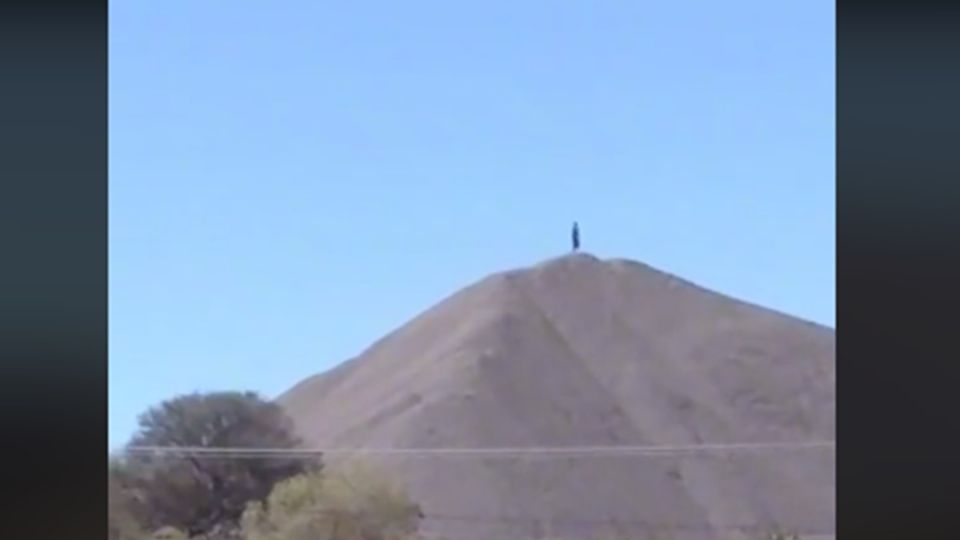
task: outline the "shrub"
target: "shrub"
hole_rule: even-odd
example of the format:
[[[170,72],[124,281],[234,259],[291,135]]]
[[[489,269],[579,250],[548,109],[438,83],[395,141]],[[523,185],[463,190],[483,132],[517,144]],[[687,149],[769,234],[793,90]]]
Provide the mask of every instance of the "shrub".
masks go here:
[[[108,477],[108,540],[143,540],[146,536],[134,512],[133,501],[129,493],[124,490],[118,478],[111,473]]]
[[[246,540],[388,540],[411,537],[416,531],[422,516],[420,509],[398,485],[388,481],[384,474],[371,468],[353,465],[342,467],[326,473],[313,472],[280,482],[264,503],[252,503],[242,518],[242,529]]]

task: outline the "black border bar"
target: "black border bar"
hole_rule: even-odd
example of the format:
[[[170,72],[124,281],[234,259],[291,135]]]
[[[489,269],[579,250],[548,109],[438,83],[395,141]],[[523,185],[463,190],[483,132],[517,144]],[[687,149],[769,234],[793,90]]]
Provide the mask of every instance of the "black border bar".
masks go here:
[[[837,109],[838,222],[838,537],[846,539],[912,538],[957,538],[960,483],[960,319],[956,313],[960,302],[960,80],[960,10],[944,2],[854,2],[843,0],[838,4]]]
[[[17,1],[0,4],[0,358],[0,380],[3,384],[2,417],[7,489],[13,494],[5,509],[7,536],[42,538],[106,538],[107,208],[107,0],[78,0],[70,2]]]

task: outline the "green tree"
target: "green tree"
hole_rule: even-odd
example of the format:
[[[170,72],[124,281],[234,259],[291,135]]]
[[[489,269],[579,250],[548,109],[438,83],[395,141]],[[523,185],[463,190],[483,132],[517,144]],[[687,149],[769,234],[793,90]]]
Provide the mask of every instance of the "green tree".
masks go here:
[[[331,472],[305,474],[285,481],[277,485],[265,503],[252,503],[243,516],[242,529],[246,540],[388,540],[413,537],[423,516],[419,507],[400,486],[388,480],[385,474],[372,468],[354,465],[340,467]]]
[[[146,528],[173,527],[190,537],[207,534],[235,527],[247,503],[265,498],[277,482],[304,472],[311,466],[319,467],[319,462],[311,463],[296,457],[257,457],[216,454],[195,454],[155,455],[142,453],[146,447],[256,448],[293,449],[300,443],[293,433],[292,423],[279,406],[252,393],[222,392],[206,394],[192,394],[170,400],[148,410],[139,418],[139,431],[128,443],[127,459],[118,473],[122,486],[142,501],[141,521]]]

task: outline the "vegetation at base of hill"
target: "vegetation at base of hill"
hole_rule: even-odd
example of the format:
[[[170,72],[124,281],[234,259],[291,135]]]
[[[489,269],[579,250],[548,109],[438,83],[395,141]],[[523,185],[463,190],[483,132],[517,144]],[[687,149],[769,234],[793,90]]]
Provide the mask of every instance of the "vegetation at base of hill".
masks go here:
[[[132,451],[146,447],[249,448],[271,448],[292,449],[299,445],[290,421],[280,407],[252,393],[226,392],[180,396],[150,409],[139,418],[139,431],[130,439],[123,457],[111,459],[108,476],[109,540],[381,540],[410,539],[416,532],[423,514],[400,486],[389,481],[384,473],[349,461],[328,472],[320,463],[294,458],[232,456],[195,454],[153,455]]]
[[[111,470],[108,476],[108,540],[140,540],[145,536],[145,532],[132,510],[134,502],[130,494],[122,486]]]
[[[169,526],[194,536],[236,526],[248,503],[266,498],[277,482],[298,475],[320,464],[312,464],[302,459],[273,457],[234,459],[220,455],[152,455],[129,452],[121,459],[115,460],[111,468],[111,481],[122,490],[125,508],[147,531]],[[252,393],[219,392],[206,394],[191,394],[166,401],[146,411],[139,419],[139,430],[128,443],[128,449],[148,447],[269,448],[291,449],[299,445],[290,420],[279,406]]]
[[[279,482],[265,501],[249,503],[243,515],[240,529],[223,534],[192,536],[174,527],[162,527],[149,535],[141,529],[131,528],[128,536],[116,537],[122,540],[226,540],[232,538],[242,540],[414,540],[423,515],[420,509],[398,484],[389,481],[387,475],[371,468],[353,465],[332,471],[313,471]],[[120,516],[110,513],[111,525]]]
[[[354,465],[341,467],[327,472],[307,474],[279,483],[264,503],[252,503],[242,518],[242,531],[245,540],[389,540],[409,538],[417,531],[422,515],[420,509],[400,486],[389,481],[386,475],[373,469]]]

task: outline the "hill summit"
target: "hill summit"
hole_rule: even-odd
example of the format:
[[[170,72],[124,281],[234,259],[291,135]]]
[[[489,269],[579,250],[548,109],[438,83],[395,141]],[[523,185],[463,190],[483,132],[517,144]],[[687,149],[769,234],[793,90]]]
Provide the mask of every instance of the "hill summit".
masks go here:
[[[430,449],[525,448],[531,451],[499,454],[407,453],[379,457],[405,480],[426,513],[425,530],[455,540],[555,537],[586,538],[618,531],[630,535],[668,534],[673,538],[756,538],[758,532],[776,528],[814,535],[833,534],[835,474],[833,448],[807,445],[835,439],[835,331],[722,295],[637,262],[574,253],[527,268],[494,274],[448,297],[345,363],[300,383],[280,398],[308,443],[317,447]],[[568,455],[537,449],[582,449]]]

